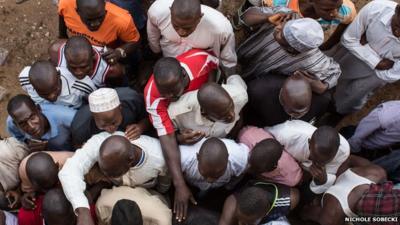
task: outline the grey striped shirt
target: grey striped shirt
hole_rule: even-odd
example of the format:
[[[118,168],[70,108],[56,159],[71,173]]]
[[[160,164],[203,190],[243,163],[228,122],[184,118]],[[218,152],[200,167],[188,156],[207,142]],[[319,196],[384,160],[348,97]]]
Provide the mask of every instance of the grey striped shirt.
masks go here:
[[[283,49],[275,40],[273,36],[274,27],[269,24],[265,24],[240,45],[237,51],[239,61],[243,67],[242,76],[245,80],[250,80],[256,77],[266,75],[271,72],[275,72],[287,75],[290,75],[299,69],[313,74],[329,86],[329,88],[336,86],[338,78],[341,74],[341,70],[339,64],[332,58],[327,56],[318,49],[315,49],[295,55],[290,54]]]

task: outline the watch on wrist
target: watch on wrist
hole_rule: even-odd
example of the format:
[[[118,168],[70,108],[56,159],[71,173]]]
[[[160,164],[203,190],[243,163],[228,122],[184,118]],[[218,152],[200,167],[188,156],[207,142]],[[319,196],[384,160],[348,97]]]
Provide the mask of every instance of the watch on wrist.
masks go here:
[[[126,57],[126,53],[124,49],[120,48],[116,48],[116,50],[120,52],[121,57],[124,58]]]

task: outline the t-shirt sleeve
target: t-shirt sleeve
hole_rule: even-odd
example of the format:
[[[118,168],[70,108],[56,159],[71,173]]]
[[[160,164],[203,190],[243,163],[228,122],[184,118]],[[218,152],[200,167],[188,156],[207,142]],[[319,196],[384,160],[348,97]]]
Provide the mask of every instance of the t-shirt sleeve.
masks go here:
[[[64,8],[65,10],[67,0],[60,0],[58,4],[58,13],[60,16],[64,16]]]
[[[135,42],[139,41],[140,37],[140,35],[134,23],[132,18],[130,18],[127,23],[123,26],[121,26],[121,28],[119,36],[120,39],[125,42]]]

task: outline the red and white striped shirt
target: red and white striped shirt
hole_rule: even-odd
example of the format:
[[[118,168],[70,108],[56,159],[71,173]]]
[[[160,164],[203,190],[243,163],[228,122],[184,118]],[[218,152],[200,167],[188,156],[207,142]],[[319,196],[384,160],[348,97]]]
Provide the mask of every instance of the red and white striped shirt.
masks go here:
[[[190,82],[188,88],[183,92],[187,92],[199,89],[203,84],[207,82],[210,72],[218,67],[219,60],[212,53],[202,50],[196,49],[192,49],[176,57],[190,78]],[[150,119],[159,136],[170,134],[174,132],[174,126],[168,114],[168,107],[170,103],[167,99],[162,97],[159,92],[154,81],[154,75],[152,75],[146,85],[144,92],[146,105],[146,109],[149,114]]]

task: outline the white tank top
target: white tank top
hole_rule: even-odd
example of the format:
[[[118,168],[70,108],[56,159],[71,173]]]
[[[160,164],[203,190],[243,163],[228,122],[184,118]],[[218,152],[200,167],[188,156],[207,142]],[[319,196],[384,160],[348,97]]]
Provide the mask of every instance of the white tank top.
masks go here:
[[[93,74],[87,74],[93,82],[96,87],[99,88],[105,86],[105,81],[107,73],[109,69],[109,66],[107,62],[101,57],[101,54],[97,48],[93,46],[93,51],[94,49],[95,56],[97,59],[94,65]],[[65,43],[60,47],[59,51],[58,60],[58,67],[62,67],[67,68],[67,63],[64,51],[65,47]]]
[[[348,168],[345,172],[338,177],[334,185],[329,188],[324,195],[325,197],[325,194],[330,194],[336,198],[339,202],[346,216],[351,217],[357,217],[357,216],[350,208],[348,202],[348,197],[351,191],[358,186],[366,184],[370,184],[375,183],[365,178],[360,176],[355,173],[349,169]]]

